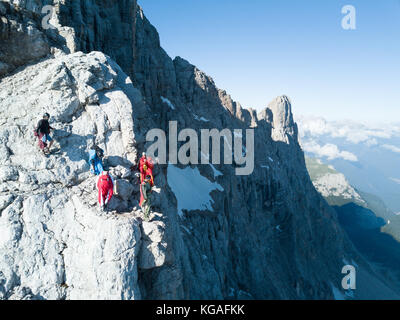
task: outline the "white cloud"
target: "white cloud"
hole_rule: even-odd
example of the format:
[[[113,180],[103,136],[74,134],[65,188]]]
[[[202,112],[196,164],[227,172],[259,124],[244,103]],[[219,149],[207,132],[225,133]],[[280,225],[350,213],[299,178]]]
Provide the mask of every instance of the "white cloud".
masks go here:
[[[364,143],[369,147],[370,147],[378,145],[378,141],[374,138],[368,140]]]
[[[339,146],[337,146],[333,144],[326,144],[322,146],[317,143],[314,141],[309,141],[311,142],[307,142],[303,143],[303,148],[305,152],[312,153],[319,157],[325,157],[329,160],[339,159],[343,159],[348,161],[357,162],[358,160],[357,156],[350,152],[346,151],[340,151],[338,147]]]
[[[400,148],[396,146],[387,144],[381,146],[386,149],[396,153],[400,153]]]
[[[303,117],[301,116],[296,119],[299,127],[300,137],[317,137],[325,135],[334,138],[343,138],[348,142],[355,144],[358,144],[364,142],[369,146],[377,145],[378,141],[374,138],[383,139],[389,139],[395,136],[400,136],[400,128],[398,125],[388,124],[377,126],[367,126],[363,124],[350,121],[326,121],[325,119],[316,117]]]
[[[396,178],[391,178],[389,179],[398,184],[400,184],[400,179]]]
[[[316,117],[310,118],[299,117],[297,120],[301,134],[303,133],[307,133],[313,136],[318,136],[331,133],[331,129],[329,124],[325,119]]]

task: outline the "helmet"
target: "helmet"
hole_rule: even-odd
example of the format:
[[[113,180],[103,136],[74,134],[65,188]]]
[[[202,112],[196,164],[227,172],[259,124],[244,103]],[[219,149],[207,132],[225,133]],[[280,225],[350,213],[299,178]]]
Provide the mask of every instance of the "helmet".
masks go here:
[[[43,118],[47,118],[45,117],[50,118],[50,114],[49,113],[45,113],[43,116]]]
[[[144,157],[148,156],[147,155],[146,152],[143,152],[142,155]]]
[[[95,150],[96,154],[99,158],[102,158],[104,156],[104,152],[100,147],[96,146],[94,150]]]

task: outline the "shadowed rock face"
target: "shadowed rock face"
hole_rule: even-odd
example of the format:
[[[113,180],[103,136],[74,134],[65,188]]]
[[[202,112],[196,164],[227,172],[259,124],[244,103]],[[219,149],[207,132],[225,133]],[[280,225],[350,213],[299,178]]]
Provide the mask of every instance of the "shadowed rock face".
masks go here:
[[[50,46],[59,48],[66,52],[71,53],[82,51],[88,53],[92,51],[102,51],[118,62],[128,75],[133,72],[133,62],[135,54],[135,13],[137,9],[136,0],[100,1],[90,0],[86,1],[42,0],[11,0],[9,1],[0,1],[0,77],[18,67],[30,62],[34,62],[50,53]],[[43,20],[49,12],[41,9],[46,5],[52,5],[54,9],[54,17],[48,21],[54,28],[44,28],[42,22],[49,19]]]
[[[31,61],[37,60],[49,54],[50,52],[50,47],[41,31],[40,31],[30,15],[25,16],[21,13],[14,12],[8,2],[0,2],[0,13],[1,17],[0,22],[0,77],[5,74],[13,70],[17,67],[21,66]]]
[[[343,233],[332,210],[315,190],[306,171],[303,153],[297,141],[297,131],[288,97],[279,97],[258,115],[252,110],[244,109],[225,92],[217,88],[211,78],[182,58],[170,59],[160,45],[157,32],[134,1],[53,1],[58,11],[53,20],[59,24],[55,31],[41,30],[38,18],[41,1],[5,1],[6,17],[25,25],[30,16],[37,18],[32,22],[49,49],[41,55],[28,56],[15,64],[7,51],[1,51],[0,62],[7,66],[0,81],[0,299],[225,299],[333,299],[332,287],[340,288],[344,261],[356,261],[362,275],[358,280],[365,289],[355,292],[358,298],[396,297],[374,274]],[[153,222],[141,223],[141,213],[138,207],[139,189],[138,182],[130,167],[137,164],[138,155],[147,148],[146,133],[153,128],[168,129],[168,121],[177,121],[179,129],[255,129],[255,169],[251,176],[235,176],[235,165],[198,165],[200,175],[217,187],[211,193],[211,207],[186,210],[179,217],[177,197],[168,182],[168,165],[156,166]],[[107,165],[118,182],[119,193],[112,201],[109,213],[103,214],[96,207],[95,178],[88,173],[87,152],[93,142],[99,144],[108,156]],[[32,130],[45,110],[50,113],[60,151],[47,158],[38,154]],[[193,185],[182,180],[182,188],[188,197],[197,192]],[[26,44],[13,43],[2,30],[0,40],[17,48]],[[380,290],[368,291],[370,281]],[[124,21],[120,26],[112,23],[118,19]],[[23,67],[10,74],[18,65]]]

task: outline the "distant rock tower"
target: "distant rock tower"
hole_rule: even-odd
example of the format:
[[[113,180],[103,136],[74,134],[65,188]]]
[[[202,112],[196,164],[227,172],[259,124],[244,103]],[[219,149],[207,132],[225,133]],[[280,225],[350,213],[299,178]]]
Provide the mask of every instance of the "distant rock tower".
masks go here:
[[[281,96],[274,99],[268,106],[264,113],[264,117],[267,121],[271,123],[272,127],[272,137],[274,141],[280,141],[289,144],[291,140],[298,141],[298,129],[296,124],[293,119],[293,117],[290,99],[286,96]]]

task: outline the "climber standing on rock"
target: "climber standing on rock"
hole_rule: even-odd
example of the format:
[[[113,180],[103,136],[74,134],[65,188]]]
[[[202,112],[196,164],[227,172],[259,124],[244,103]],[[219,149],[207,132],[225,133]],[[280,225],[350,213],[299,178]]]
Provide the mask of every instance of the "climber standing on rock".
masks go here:
[[[51,130],[54,130],[54,128],[50,126],[49,122],[50,116],[48,112],[43,115],[43,119],[40,120],[35,130],[35,136],[37,136],[39,140],[39,147],[43,152],[45,154],[49,154],[52,146],[54,142],[53,138],[50,135]]]
[[[96,145],[94,145],[89,152],[89,163],[91,168],[91,172],[97,176],[101,174],[104,170],[103,164],[102,160],[104,156],[104,152],[101,148]]]
[[[150,176],[151,180],[151,184],[152,186],[154,185],[153,172],[154,164],[151,158],[147,156],[145,152],[143,152],[142,156],[139,163],[140,179],[140,183],[142,184],[145,179],[145,177]]]
[[[103,212],[113,197],[114,181],[110,174],[106,171],[103,171],[99,176],[97,181],[98,195],[98,199],[100,207],[100,208]]]
[[[151,206],[151,194],[153,185],[152,181],[152,177],[148,174],[142,183],[141,182],[140,192],[141,196],[140,203],[141,208],[144,213],[145,219],[147,222],[149,219],[150,212]]]

